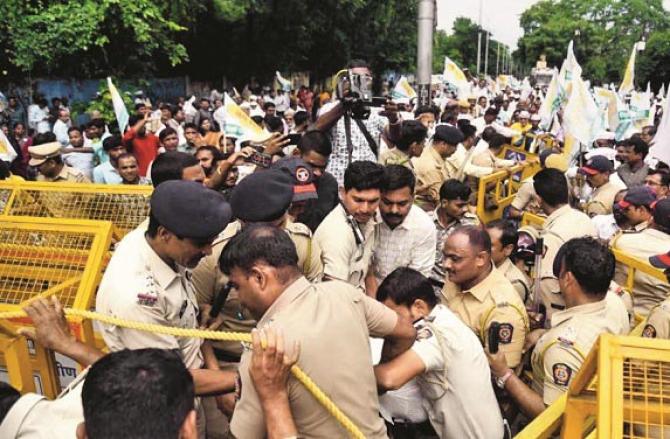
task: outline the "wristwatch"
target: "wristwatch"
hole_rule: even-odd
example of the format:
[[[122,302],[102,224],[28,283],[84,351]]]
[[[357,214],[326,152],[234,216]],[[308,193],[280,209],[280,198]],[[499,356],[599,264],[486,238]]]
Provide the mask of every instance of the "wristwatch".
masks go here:
[[[508,369],[506,373],[501,377],[496,377],[495,381],[498,388],[502,390],[504,390],[506,382],[514,373],[511,369]]]

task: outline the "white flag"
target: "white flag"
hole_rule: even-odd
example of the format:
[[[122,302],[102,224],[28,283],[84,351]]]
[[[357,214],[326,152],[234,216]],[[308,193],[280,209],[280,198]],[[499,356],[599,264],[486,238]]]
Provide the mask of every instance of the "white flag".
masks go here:
[[[619,95],[622,97],[634,90],[634,84],[635,62],[636,55],[637,49],[637,42],[633,47],[626,69],[624,75],[622,82],[619,88]]]
[[[586,145],[590,145],[596,134],[596,130],[602,129],[599,122],[601,118],[599,109],[584,82],[580,77],[573,77],[572,82],[572,90],[565,108],[563,118],[563,125],[565,132],[571,135],[580,142]]]
[[[111,77],[107,77],[107,82],[111,97],[113,107],[116,117],[119,128],[119,132],[123,134],[128,124],[129,116],[128,112],[126,108],[123,100],[118,91],[112,82]]]
[[[465,75],[455,62],[452,61],[449,57],[445,57],[443,77],[444,81],[449,83],[458,89],[459,97],[466,99],[471,92],[471,87]]]
[[[399,79],[391,93],[392,100],[398,101],[402,100],[403,101],[409,103],[410,100],[417,97],[415,90],[411,86],[407,78],[403,75]]]
[[[670,164],[670,105],[667,104],[670,103],[670,96],[666,96],[666,103],[661,120],[659,124],[657,132],[654,138],[654,142],[649,151],[649,155],[667,164]]]
[[[541,118],[541,125],[544,129],[548,129],[553,120],[553,116],[559,109],[562,101],[559,92],[559,75],[558,70],[554,68],[552,79],[547,89],[546,95],[542,101],[542,103],[538,113]]]
[[[17,153],[2,130],[0,130],[0,160],[10,163],[17,157]]]
[[[225,111],[224,115],[225,123],[225,131],[226,135],[238,138],[242,138],[256,142],[261,142],[267,140],[271,135],[265,131],[257,124],[238,106],[230,96],[226,93],[224,96],[224,105]]]

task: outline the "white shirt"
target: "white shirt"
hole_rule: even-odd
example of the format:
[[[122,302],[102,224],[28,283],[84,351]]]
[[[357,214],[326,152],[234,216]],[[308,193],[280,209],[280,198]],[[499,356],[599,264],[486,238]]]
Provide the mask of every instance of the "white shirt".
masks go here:
[[[56,136],[57,141],[66,147],[69,143],[69,139],[68,130],[71,126],[71,122],[66,123],[59,119],[54,123],[53,132]]]
[[[54,400],[49,400],[44,396],[33,393],[25,394],[19,398],[9,410],[0,426],[0,438],[31,439],[75,438],[77,426],[84,421],[81,394],[86,373],[84,372]]]
[[[35,104],[29,105],[28,114],[28,118],[29,126],[37,131],[37,133],[44,133],[50,131],[50,128],[48,120],[48,108],[46,107],[43,109]]]
[[[417,270],[425,276],[429,277],[435,261],[436,231],[434,223],[428,214],[418,206],[413,205],[404,221],[393,230],[383,221],[378,224],[378,237],[373,254],[373,265],[376,278],[380,282],[394,270],[400,267],[407,267]]]
[[[284,93],[277,95],[274,100],[277,112],[285,112],[289,107],[290,103],[290,99],[287,93],[285,91]]]
[[[140,322],[192,329],[197,328],[197,316],[198,310],[194,289],[190,280],[190,275],[184,267],[178,267],[176,272],[158,256],[146,240],[144,227],[140,226],[124,237],[117,247],[104,274],[97,294],[96,311],[121,318]],[[200,368],[203,363],[200,339],[169,336],[101,324],[103,339],[110,350],[151,348],[176,349],[180,354],[184,363],[187,368]]]
[[[424,398],[423,403],[428,413],[431,424],[441,438],[503,438],[503,419],[492,387],[490,369],[480,341],[471,329],[444,305],[438,303],[427,318],[416,323],[417,331],[417,338],[411,349],[425,365],[425,372],[416,378]]]

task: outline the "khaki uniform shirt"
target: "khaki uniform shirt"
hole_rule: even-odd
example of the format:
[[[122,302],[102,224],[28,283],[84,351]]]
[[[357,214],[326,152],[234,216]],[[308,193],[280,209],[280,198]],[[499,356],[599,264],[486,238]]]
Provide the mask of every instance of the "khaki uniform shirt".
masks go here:
[[[487,150],[477,155],[472,158],[472,164],[476,166],[493,168],[498,167],[510,167],[515,166],[516,162],[512,160],[508,160],[497,158],[489,148]]]
[[[474,151],[474,146],[467,150],[461,145],[459,145],[455,153],[445,161],[445,166],[452,177],[462,181],[466,175],[478,178],[484,176],[488,175],[494,172],[494,168],[486,166],[478,166],[472,163]]]
[[[352,227],[348,220],[344,207],[340,203],[326,217],[317,229],[314,235],[314,239],[321,249],[322,260],[324,268],[324,275],[331,279],[342,280],[365,291],[365,278],[369,268],[376,241],[376,225],[379,221],[374,217],[364,225],[359,225],[364,238],[364,243],[357,244]]]
[[[627,327],[621,327],[623,316],[613,318],[605,299],[597,302],[581,305],[554,313],[551,319],[551,328],[538,341],[532,353],[531,358],[533,381],[532,386],[534,391],[542,395],[545,405],[550,405],[566,391],[571,380],[576,374],[600,334],[607,333],[618,335],[627,333]]]
[[[176,271],[166,264],[149,245],[142,229],[138,228],[128,234],[121,240],[112,257],[101,281],[96,300],[96,311],[107,315],[139,322],[191,329],[198,327],[197,317],[198,308],[191,280],[191,274],[185,268],[178,266]],[[101,323],[103,339],[111,351],[146,348],[175,349],[179,352],[187,368],[201,368],[203,361],[200,349],[201,340],[196,338],[177,337],[124,328]]]
[[[392,148],[387,150],[380,154],[379,163],[384,166],[393,165],[399,165],[404,166],[413,171],[413,163],[410,156],[396,147]]]
[[[670,296],[651,310],[644,327],[642,337],[653,338],[670,339]]]
[[[455,229],[461,226],[470,225],[479,225],[479,220],[476,215],[469,213],[465,213],[463,217],[443,226],[439,219],[437,208],[433,213],[433,219],[437,233],[436,237],[435,262],[430,277],[434,284],[440,286],[444,285],[446,272],[443,267],[443,250],[446,240]]]
[[[445,165],[445,161],[435,149],[431,147],[425,147],[421,156],[412,160],[417,182],[416,200],[419,205],[427,205],[434,208],[439,204],[439,190],[443,182],[456,176],[451,174]]]
[[[282,329],[287,347],[292,345],[295,340],[300,340],[300,354],[299,365],[368,438],[387,438],[383,420],[378,415],[379,405],[368,337],[383,337],[392,332],[398,322],[397,314],[347,283],[336,281],[311,284],[302,276],[288,287],[268,309],[258,323],[259,329],[270,325]],[[294,377],[289,377],[288,392],[290,408],[301,437],[318,438],[342,438],[348,435],[339,424]],[[235,437],[247,439],[264,438],[266,434],[262,408],[249,375],[251,356],[250,350],[245,350],[240,365],[240,394],[231,423],[231,431]]]
[[[241,223],[237,221],[228,225],[215,241],[212,246],[212,254],[204,257],[193,271],[192,278],[198,304],[201,305],[213,303],[217,294],[224,288],[228,281],[228,277],[220,271],[218,262],[222,252],[229,240],[241,230]],[[311,237],[311,231],[301,223],[294,223],[289,221],[284,228],[296,246],[298,257],[298,266],[308,280],[316,282],[321,280],[323,272],[320,249]],[[249,332],[257,323],[246,308],[242,307],[237,291],[233,288],[230,292],[221,312],[223,322],[220,328],[222,331]],[[224,341],[216,341],[211,344],[216,348],[235,356],[241,355],[243,350],[240,342]]]
[[[524,304],[528,305],[532,303],[531,289],[530,287],[531,283],[529,278],[517,266],[513,264],[511,260],[508,257],[497,269],[508,279],[519,295]]]
[[[651,256],[667,252],[670,248],[670,235],[655,229],[649,228],[646,223],[641,223],[633,230],[620,232],[611,240],[611,247],[646,261]],[[661,302],[670,295],[670,285],[644,273],[636,272],[634,280],[633,296],[634,308],[636,313],[646,316],[653,307]],[[628,270],[625,265],[618,263],[615,273],[615,282],[625,286]]]
[[[608,182],[593,191],[588,201],[584,207],[584,211],[588,216],[592,217],[596,215],[608,215],[612,213],[615,196],[622,188],[610,182]]]
[[[536,193],[533,184],[534,180],[530,178],[521,182],[520,186],[511,203],[511,206],[518,210],[530,212],[530,213],[543,215],[536,197]]]
[[[485,354],[476,336],[456,315],[443,305],[437,304],[426,318],[415,323],[417,338],[412,348],[424,364],[425,370],[416,380],[423,396],[422,403],[428,414],[431,424],[441,438],[499,438],[503,436],[503,421],[491,383],[491,374]]]
[[[564,205],[548,216],[540,233],[544,240],[545,253],[541,263],[541,272],[540,291],[543,303],[546,308],[546,322],[550,321],[553,312],[565,309],[565,303],[560,291],[558,280],[553,274],[553,262],[558,251],[563,244],[571,239],[586,236],[597,237],[597,232],[588,216],[582,212],[572,208],[568,205]]]
[[[519,364],[526,334],[528,330],[528,316],[524,305],[518,294],[512,285],[498,269],[493,266],[490,274],[481,282],[470,289],[465,291],[455,284],[447,280],[442,291],[441,301],[445,304],[456,314],[477,334],[484,346],[488,346],[488,333],[490,325],[494,321],[500,324],[499,334],[500,350],[505,354],[508,366],[514,368]]]
[[[64,165],[60,173],[55,177],[51,178],[45,176],[41,173],[37,175],[36,179],[37,181],[60,182],[91,183],[90,179],[82,172],[80,170]]]

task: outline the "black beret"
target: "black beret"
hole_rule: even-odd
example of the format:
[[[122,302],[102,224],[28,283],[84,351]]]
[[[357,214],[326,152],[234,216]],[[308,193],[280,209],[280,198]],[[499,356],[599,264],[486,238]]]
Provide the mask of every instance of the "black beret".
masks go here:
[[[292,178],[285,172],[278,169],[271,169],[253,173],[241,180],[233,190],[230,201],[233,212],[236,218],[246,222],[270,222],[279,219],[288,209],[293,199],[294,185]]]
[[[232,210],[221,193],[204,187],[201,183],[177,180],[171,180],[163,183],[154,190],[150,203],[152,216],[164,227],[173,233],[181,237],[195,239],[209,239],[217,236],[228,224],[232,217]]]
[[[451,145],[457,145],[463,141],[464,137],[463,133],[458,128],[444,124],[435,126],[435,132],[433,138],[435,140],[442,141],[447,143]]]

